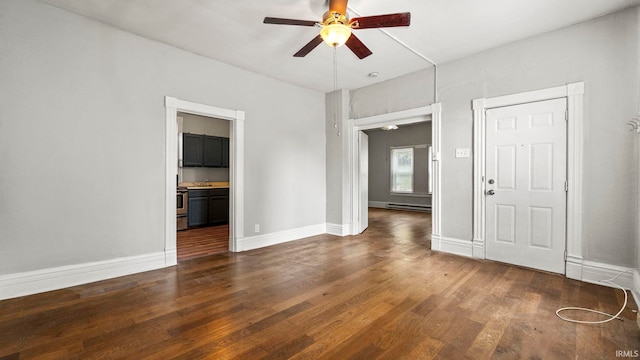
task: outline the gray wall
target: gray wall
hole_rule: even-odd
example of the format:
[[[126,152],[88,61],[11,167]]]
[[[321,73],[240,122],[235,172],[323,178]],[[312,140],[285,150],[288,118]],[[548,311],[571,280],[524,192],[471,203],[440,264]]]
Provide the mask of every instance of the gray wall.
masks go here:
[[[231,121],[178,112],[178,117],[183,118],[183,126],[182,130],[184,133],[201,134],[229,138]],[[180,181],[188,182],[211,181],[216,181],[225,182],[230,180],[229,168],[184,167],[180,171]]]
[[[255,222],[261,224],[262,234],[325,223],[326,190],[325,121],[324,95],[236,68],[131,34],[32,0],[9,0],[0,2],[0,188],[0,275],[164,251],[165,125],[164,96],[169,96],[219,107],[245,111],[245,235],[252,235]]]
[[[202,134],[213,136],[226,137],[230,137],[230,127],[231,121],[196,115],[186,113],[178,112],[177,116],[183,118],[183,133]]]
[[[390,147],[431,144],[431,121],[401,126],[397,130],[389,131],[374,129],[365,131],[369,137],[369,179],[368,186],[370,202],[376,202],[421,205],[431,205],[431,196],[404,196],[390,193]],[[416,158],[414,165],[416,174],[425,174],[416,178],[416,191],[427,192],[427,179],[428,160],[426,156],[427,149],[421,149],[422,158]]]
[[[349,223],[348,214],[342,211],[350,201],[350,197],[347,186],[349,182],[350,169],[348,163],[348,154],[342,152],[347,146],[347,126],[349,111],[349,92],[345,90],[339,90],[335,92],[326,94],[326,123],[325,127],[326,143],[326,184],[327,188],[326,209],[326,218],[328,224],[344,225]]]
[[[584,80],[586,89],[585,105],[583,224],[583,251],[585,259],[609,264],[636,267],[636,196],[634,139],[625,124],[638,112],[639,100],[640,59],[639,12],[637,7],[614,14],[506,45],[439,66],[439,99],[442,104],[442,193],[442,236],[467,240],[472,239],[472,158],[455,158],[455,148],[472,148],[472,116],[471,101],[476,98],[497,96],[557,86]],[[433,91],[424,84],[432,77],[433,70],[429,69],[367,88],[351,91],[351,117],[356,118],[427,105],[432,102]]]

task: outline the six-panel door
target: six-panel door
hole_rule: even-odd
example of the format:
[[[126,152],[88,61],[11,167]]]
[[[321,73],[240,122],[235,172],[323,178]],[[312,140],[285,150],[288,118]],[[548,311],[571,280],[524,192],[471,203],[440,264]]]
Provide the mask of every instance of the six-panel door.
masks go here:
[[[486,257],[490,259],[558,273],[565,273],[564,253],[566,248],[566,117],[566,99],[552,100],[486,110],[486,177],[485,181],[486,197]]]

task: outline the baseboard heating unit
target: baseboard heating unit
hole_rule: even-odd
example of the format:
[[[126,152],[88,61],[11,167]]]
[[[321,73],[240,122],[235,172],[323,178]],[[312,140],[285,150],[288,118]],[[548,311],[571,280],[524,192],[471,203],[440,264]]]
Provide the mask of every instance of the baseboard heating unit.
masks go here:
[[[403,204],[399,204],[389,203],[387,206],[388,209],[404,210],[417,211],[427,212],[431,212],[431,206],[429,205],[419,205]]]

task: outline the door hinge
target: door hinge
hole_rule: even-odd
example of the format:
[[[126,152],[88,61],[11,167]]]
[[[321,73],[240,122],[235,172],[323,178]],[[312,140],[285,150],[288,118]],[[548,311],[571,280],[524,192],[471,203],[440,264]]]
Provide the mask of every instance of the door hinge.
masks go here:
[[[568,192],[568,181],[565,181],[564,186],[565,192]]]
[[[568,123],[569,117],[569,113],[567,109],[565,112],[565,121],[567,121]]]
[[[564,252],[564,260],[566,263],[568,255],[568,254],[566,250]]]

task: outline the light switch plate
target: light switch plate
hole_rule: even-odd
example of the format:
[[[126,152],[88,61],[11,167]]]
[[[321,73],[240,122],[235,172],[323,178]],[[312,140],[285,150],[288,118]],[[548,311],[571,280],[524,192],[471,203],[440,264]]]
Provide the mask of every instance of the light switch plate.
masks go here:
[[[470,157],[470,149],[468,148],[458,148],[457,150],[456,148],[455,157],[458,158],[466,158]]]

